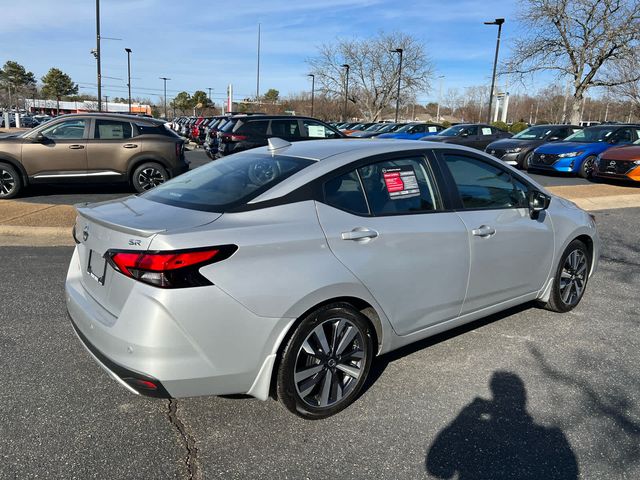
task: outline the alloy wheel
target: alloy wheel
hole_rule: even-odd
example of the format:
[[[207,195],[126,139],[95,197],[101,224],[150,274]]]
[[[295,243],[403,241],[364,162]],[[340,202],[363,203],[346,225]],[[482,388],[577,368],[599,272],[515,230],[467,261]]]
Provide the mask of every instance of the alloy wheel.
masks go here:
[[[584,291],[586,284],[588,261],[587,256],[581,250],[577,249],[571,252],[567,257],[562,268],[560,279],[560,297],[563,303],[567,305],[574,305],[578,303]]]
[[[143,190],[149,190],[165,182],[164,174],[155,168],[151,167],[147,167],[140,171],[138,175],[138,182],[140,186]]]
[[[345,318],[332,318],[321,323],[308,334],[298,352],[295,365],[294,381],[298,395],[305,404],[317,408],[328,408],[337,404],[347,397],[352,392],[365,368],[366,351],[367,345],[364,340],[363,334],[355,324]]]
[[[16,180],[12,174],[12,173],[4,169],[0,168],[0,196],[7,196],[12,193],[16,186]]]

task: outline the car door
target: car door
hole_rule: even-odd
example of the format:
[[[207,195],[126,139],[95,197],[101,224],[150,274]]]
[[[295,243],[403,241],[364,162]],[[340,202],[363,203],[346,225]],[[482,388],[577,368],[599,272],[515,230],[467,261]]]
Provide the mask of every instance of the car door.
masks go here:
[[[67,118],[50,124],[29,137],[30,141],[24,142],[22,150],[22,162],[29,176],[35,178],[68,178],[86,176],[87,164],[86,142],[90,121],[86,118]],[[36,133],[41,133],[43,137],[40,142],[35,139]]]
[[[551,220],[545,211],[536,218],[531,217],[527,204],[528,184],[515,173],[484,157],[469,153],[448,150],[439,152],[445,172],[451,183],[450,189],[458,192],[458,214],[466,226],[471,256],[471,261],[468,290],[462,313],[469,313],[539,291],[548,277],[553,259],[554,237]]]
[[[454,143],[470,147],[477,148],[478,140],[478,126],[468,126],[464,128],[464,129],[456,139]]]
[[[469,248],[465,226],[456,213],[445,210],[430,164],[421,153],[405,153],[376,158],[356,169],[351,169],[326,181],[323,188],[324,200],[317,203],[318,217],[332,252],[369,290],[381,306],[397,334],[406,335],[432,325],[458,316],[464,300],[469,266]]]
[[[87,171],[90,176],[116,176],[126,174],[129,160],[141,152],[143,147],[141,137],[133,137],[133,128],[130,122],[116,120],[95,118],[87,144]]]

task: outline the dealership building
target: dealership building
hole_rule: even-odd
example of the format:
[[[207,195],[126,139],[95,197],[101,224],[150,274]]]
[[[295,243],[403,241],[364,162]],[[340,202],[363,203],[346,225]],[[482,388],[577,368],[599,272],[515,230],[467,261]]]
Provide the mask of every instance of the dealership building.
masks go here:
[[[59,101],[59,114],[77,113],[98,112],[98,101],[84,100],[86,101]],[[54,100],[25,99],[25,108],[29,113],[38,114],[47,114],[53,116],[57,115],[58,102]],[[129,109],[128,103],[102,102],[102,112],[128,113]],[[132,103],[131,108],[131,113],[151,115],[151,106],[137,103]]]

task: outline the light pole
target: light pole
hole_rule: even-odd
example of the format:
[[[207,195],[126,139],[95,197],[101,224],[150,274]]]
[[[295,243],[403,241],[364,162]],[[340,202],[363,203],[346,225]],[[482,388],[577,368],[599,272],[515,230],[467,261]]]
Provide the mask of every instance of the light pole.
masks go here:
[[[172,79],[165,77],[159,77],[164,83],[164,99],[163,97],[164,103],[164,116],[165,120],[169,117],[167,116],[166,97],[166,82]]]
[[[128,76],[128,96],[129,114],[133,113],[132,112],[131,90],[131,65],[130,58],[132,51],[130,48],[124,48],[127,53]]]
[[[312,81],[311,100],[311,117],[315,116],[314,115],[314,100],[315,80],[315,75],[313,74],[309,74],[306,76],[311,77]]]
[[[443,75],[441,75],[437,78],[440,80],[439,89],[439,93],[437,109],[436,120],[438,123],[440,120],[440,108],[442,96],[442,91],[443,79],[446,77]]]
[[[348,93],[349,77],[350,65],[346,64],[343,64],[342,67],[346,69],[346,73],[345,92],[344,102],[343,113],[343,121],[347,121],[347,105]]]
[[[102,111],[101,98],[101,68],[100,39],[100,0],[96,0],[96,51],[95,55],[97,63],[97,87],[98,107],[98,111]]]
[[[496,74],[497,65],[499,50],[501,34],[501,30],[502,26],[505,21],[505,18],[498,18],[491,22],[484,22],[485,25],[498,25],[498,30],[496,46],[493,68],[491,88],[490,90],[489,105],[488,112],[487,123],[491,123],[492,106],[494,93]]]
[[[402,48],[398,48],[390,51],[392,53],[398,53],[399,55],[398,81],[397,90],[396,106],[395,113],[395,122],[398,123],[399,101],[400,97],[401,79],[402,68],[403,50]]]

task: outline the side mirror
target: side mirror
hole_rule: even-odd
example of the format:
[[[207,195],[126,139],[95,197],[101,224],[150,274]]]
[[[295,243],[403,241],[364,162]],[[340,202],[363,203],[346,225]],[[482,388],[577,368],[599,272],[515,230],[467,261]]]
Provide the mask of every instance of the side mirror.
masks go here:
[[[47,137],[46,137],[40,132],[38,132],[34,138],[34,141],[38,143],[44,143],[47,141]]]
[[[462,137],[468,137],[469,135],[469,133],[465,131],[464,131],[459,135]]]
[[[549,196],[537,190],[531,190],[528,194],[528,203],[529,207],[530,215],[532,219],[537,219],[540,213],[548,208],[551,200]]]
[[[547,141],[551,142],[560,141],[561,139],[562,138],[555,136],[553,136],[547,139],[549,140]]]

